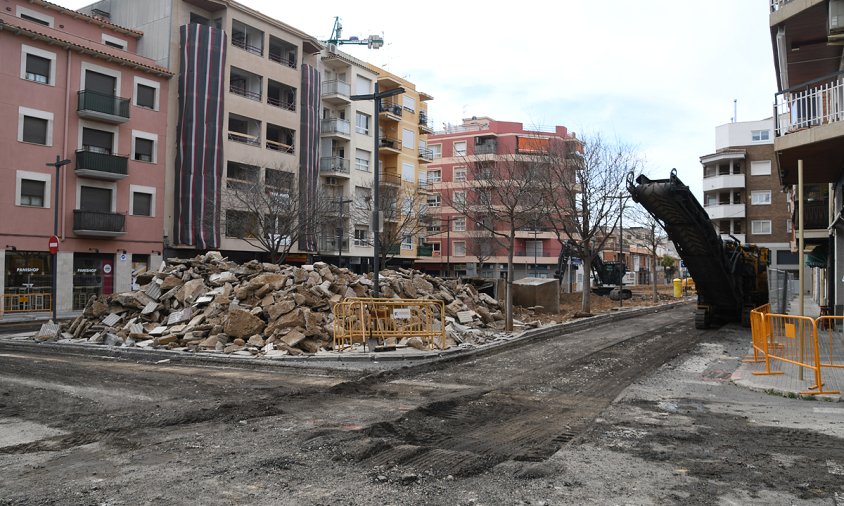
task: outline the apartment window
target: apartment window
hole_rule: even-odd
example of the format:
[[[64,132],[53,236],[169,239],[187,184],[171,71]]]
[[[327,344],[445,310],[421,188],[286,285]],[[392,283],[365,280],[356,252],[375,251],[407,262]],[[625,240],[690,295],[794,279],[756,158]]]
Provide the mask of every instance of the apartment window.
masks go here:
[[[441,195],[437,193],[438,194],[429,195],[426,200],[428,207],[440,207],[441,203]]]
[[[79,210],[101,212],[112,212],[113,192],[112,188],[88,186],[80,186],[79,191]]]
[[[154,163],[156,161],[155,152],[155,146],[158,135],[132,131],[133,141],[133,145],[132,160],[141,161]]]
[[[458,256],[458,257],[466,255],[466,245],[465,241],[455,241],[452,243],[453,249],[453,256]]]
[[[466,180],[467,171],[466,168],[456,168],[455,167],[453,177],[454,175],[454,182],[465,182]]]
[[[118,80],[116,75],[112,75],[111,71],[109,74],[89,69],[84,71],[84,90],[94,92],[106,96],[116,96],[118,88]]]
[[[412,163],[402,162],[402,180],[404,181],[413,182],[415,179],[415,165]]]
[[[454,199],[453,197],[455,207],[456,206],[464,206],[466,202],[466,192],[464,191],[457,191],[455,192],[454,193]]]
[[[756,190],[751,192],[751,205],[767,205],[771,204],[771,190]]]
[[[404,95],[403,98],[403,108],[408,111],[413,112],[415,112],[416,108],[416,102],[414,98],[406,95]]]
[[[149,86],[138,84],[136,88],[135,105],[151,109],[157,109],[157,99],[156,101],[157,91],[155,88]]]
[[[791,219],[787,219],[786,222],[785,229],[786,227],[786,233],[790,233],[789,234],[793,232],[793,223]]]
[[[226,210],[225,223],[225,235],[228,237],[238,238],[253,237],[253,233],[256,223],[254,215],[248,211],[230,210]]]
[[[257,166],[245,164],[233,161],[228,161],[226,173],[226,187],[229,188],[246,190],[251,188],[258,183],[260,175],[260,168]]]
[[[356,112],[356,132],[365,135],[369,135],[370,127],[370,116],[366,114],[360,112]]]
[[[771,220],[753,220],[751,223],[751,233],[755,235],[771,235]]]
[[[354,240],[353,245],[361,247],[368,246],[369,242],[369,231],[367,227],[363,227],[357,226],[354,231]]]
[[[371,200],[371,192],[370,188],[355,186],[354,202],[355,206],[359,209],[367,209]]]
[[[20,182],[19,205],[23,206],[40,207],[44,207],[46,182],[42,181],[27,179],[22,179]]]
[[[104,154],[112,154],[114,139],[114,133],[112,132],[95,129],[91,128],[83,127],[82,134],[82,148],[87,151]]]
[[[525,240],[525,252],[526,256],[530,256],[543,257],[543,241],[537,240]]]
[[[358,75],[356,81],[355,86],[356,94],[363,95],[371,93],[372,87],[372,83],[371,79]]]
[[[438,159],[442,158],[442,146],[443,145],[439,144],[428,145],[428,149],[430,149],[432,154],[432,159]]]
[[[402,129],[402,146],[408,149],[413,149],[416,144],[415,135],[413,131],[408,129]]]
[[[23,120],[22,141],[36,144],[47,145],[47,141],[49,121],[45,119],[28,116],[24,116]]]
[[[454,142],[453,147],[453,156],[466,156],[467,152],[467,141],[459,141],[458,142]]]
[[[413,249],[413,245],[412,236],[409,234],[405,234],[402,236],[401,249],[406,250],[411,250]]]
[[[753,143],[754,142],[759,142],[768,141],[770,137],[770,130],[753,130],[751,133]]]
[[[429,170],[428,173],[428,181],[432,183],[440,183],[442,180],[442,174],[441,170],[437,169],[438,170]]]
[[[156,188],[133,185],[130,185],[130,194],[131,198],[130,203],[130,214],[134,216],[145,216],[150,217],[154,216],[155,198]]]
[[[54,18],[37,11],[26,8],[27,7],[17,6],[16,11],[16,16],[20,18],[46,26],[53,27],[54,25]]]
[[[771,160],[763,160],[761,161],[751,161],[750,174],[752,176],[771,175]]]
[[[355,158],[355,169],[362,171],[370,171],[370,152],[359,149],[356,149]]]
[[[52,62],[50,59],[45,58],[31,54],[26,54],[25,73],[25,79],[39,83],[48,84],[50,81]]]
[[[287,191],[293,187],[294,173],[283,170],[273,169],[266,168],[265,171],[265,183],[266,187]]]
[[[743,232],[743,222],[738,220],[734,220],[736,221],[733,221],[733,233],[736,234],[742,234]]]
[[[107,34],[102,34],[101,39],[102,43],[108,46],[124,50],[127,48],[128,44],[126,40],[121,39],[111,36]]]
[[[431,242],[426,244],[432,248],[432,256],[441,256],[441,243],[439,242]]]
[[[456,232],[462,232],[466,230],[466,217],[457,217],[452,220],[453,225],[452,230]]]

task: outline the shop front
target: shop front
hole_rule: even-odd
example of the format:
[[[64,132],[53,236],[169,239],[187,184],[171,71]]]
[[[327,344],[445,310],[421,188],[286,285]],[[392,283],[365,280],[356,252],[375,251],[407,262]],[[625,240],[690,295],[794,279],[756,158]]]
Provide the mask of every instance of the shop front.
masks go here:
[[[98,297],[109,295],[114,292],[114,255],[95,253],[75,253],[73,260],[73,281],[72,310],[83,310],[88,300],[94,295]]]
[[[7,251],[5,255],[5,271],[2,307],[3,311],[11,312],[18,311],[49,311],[52,307],[50,298],[52,283],[51,256],[48,252],[18,251]]]

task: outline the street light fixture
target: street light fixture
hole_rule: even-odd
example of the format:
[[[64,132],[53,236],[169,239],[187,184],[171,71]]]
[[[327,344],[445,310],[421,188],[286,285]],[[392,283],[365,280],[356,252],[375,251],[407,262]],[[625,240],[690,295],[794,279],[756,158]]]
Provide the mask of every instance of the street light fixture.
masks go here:
[[[55,198],[52,204],[54,208],[54,223],[53,236],[58,236],[58,213],[59,191],[59,180],[60,168],[71,163],[71,160],[67,159],[62,160],[58,154],[54,163],[46,163],[47,166],[55,167],[56,178],[55,179]],[[57,323],[57,257],[58,251],[52,253],[51,270],[51,295],[52,317],[53,323]]]
[[[379,182],[379,149],[380,145],[379,132],[379,117],[381,100],[388,97],[404,93],[405,89],[400,87],[379,92],[379,85],[376,80],[373,87],[374,92],[370,94],[353,95],[349,98],[353,101],[374,100],[373,125],[374,149],[373,153],[375,160],[373,175],[373,205],[374,209],[373,216],[373,293],[376,298],[380,295],[379,265],[380,247],[380,228],[381,220]]]

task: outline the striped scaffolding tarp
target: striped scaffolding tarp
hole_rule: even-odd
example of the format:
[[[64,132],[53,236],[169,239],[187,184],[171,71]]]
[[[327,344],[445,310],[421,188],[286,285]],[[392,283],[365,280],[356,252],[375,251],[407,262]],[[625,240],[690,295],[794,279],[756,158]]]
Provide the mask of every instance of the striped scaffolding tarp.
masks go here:
[[[220,244],[221,185],[223,166],[222,142],[224,125],[223,111],[224,72],[226,57],[226,34],[222,30],[197,24],[190,24],[180,27],[179,111],[176,141],[177,146],[175,170],[173,242],[177,244],[190,245],[200,249],[218,248]]]
[[[320,99],[320,72],[313,66],[302,64],[301,69],[301,101],[299,178],[298,190],[300,194],[300,219],[304,225],[298,248],[302,251],[313,251],[317,250],[316,237],[316,231],[311,218],[317,214],[314,207],[317,203],[317,192],[319,172],[318,162],[319,158],[320,125],[319,121]]]

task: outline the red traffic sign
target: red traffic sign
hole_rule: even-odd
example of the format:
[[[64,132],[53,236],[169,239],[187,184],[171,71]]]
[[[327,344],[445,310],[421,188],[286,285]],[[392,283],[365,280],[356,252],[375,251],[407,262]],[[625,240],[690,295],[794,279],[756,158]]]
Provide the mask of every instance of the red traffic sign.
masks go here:
[[[54,235],[49,238],[48,245],[49,251],[51,254],[55,254],[58,252],[59,248],[59,240],[57,236]]]

